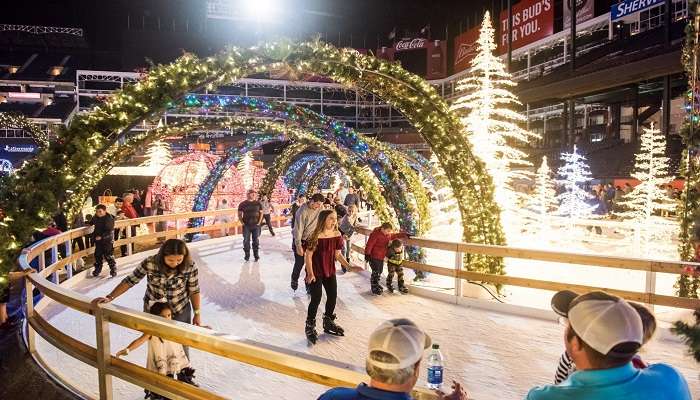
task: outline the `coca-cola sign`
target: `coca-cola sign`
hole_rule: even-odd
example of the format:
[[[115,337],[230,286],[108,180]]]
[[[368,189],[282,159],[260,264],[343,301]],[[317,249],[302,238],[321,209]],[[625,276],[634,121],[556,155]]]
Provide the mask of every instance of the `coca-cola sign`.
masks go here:
[[[417,49],[421,49],[426,47],[427,39],[423,38],[416,38],[414,39],[403,39],[396,43],[395,48],[396,51],[401,51]]]

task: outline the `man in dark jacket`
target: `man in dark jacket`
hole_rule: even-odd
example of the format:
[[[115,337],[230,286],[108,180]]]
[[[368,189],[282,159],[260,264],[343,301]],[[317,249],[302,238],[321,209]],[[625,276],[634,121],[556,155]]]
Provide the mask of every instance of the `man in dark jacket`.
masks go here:
[[[95,215],[90,222],[94,227],[92,237],[95,247],[94,255],[95,259],[94,269],[92,274],[95,278],[100,275],[103,263],[103,259],[106,260],[109,267],[111,277],[116,277],[116,263],[113,254],[113,250],[114,240],[113,236],[114,230],[114,217],[107,213],[106,205],[100,204],[96,206]]]
[[[348,193],[345,197],[343,204],[346,208],[352,205],[356,205],[359,209],[360,205],[360,201],[358,195],[354,192],[354,188],[353,187],[349,187],[348,189]]]

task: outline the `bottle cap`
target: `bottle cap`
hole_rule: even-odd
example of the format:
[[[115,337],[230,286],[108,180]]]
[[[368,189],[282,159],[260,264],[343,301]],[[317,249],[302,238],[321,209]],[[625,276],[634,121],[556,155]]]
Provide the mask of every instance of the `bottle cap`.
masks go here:
[[[439,344],[432,344],[432,349],[439,349]]]

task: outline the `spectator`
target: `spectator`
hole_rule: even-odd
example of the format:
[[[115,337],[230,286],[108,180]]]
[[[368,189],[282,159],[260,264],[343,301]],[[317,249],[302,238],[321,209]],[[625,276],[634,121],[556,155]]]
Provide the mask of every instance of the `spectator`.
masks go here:
[[[8,274],[8,282],[3,289],[0,289],[0,329],[7,327],[11,323],[9,320],[7,310],[7,304],[10,300],[11,285],[12,286],[29,274],[35,272],[35,270],[31,268],[25,271],[10,271]]]
[[[123,202],[121,210],[124,214],[125,219],[135,219],[140,217],[133,205],[134,197],[132,193],[128,192],[123,194]],[[133,252],[134,246],[133,242],[121,248],[123,257],[129,253],[124,251],[128,249],[126,246],[130,246]],[[130,226],[131,237],[136,237],[137,227],[135,224]],[[125,232],[126,226],[122,232],[124,236],[126,236]]]
[[[312,196],[310,200],[298,209],[295,216],[295,224],[292,233],[293,238],[292,249],[295,257],[295,261],[291,277],[291,286],[292,290],[296,291],[298,287],[298,281],[303,267],[305,263],[304,255],[306,243],[314,231],[316,227],[321,207],[325,199],[322,194],[318,193]],[[310,288],[306,284],[307,294]]]
[[[305,204],[307,199],[305,195],[299,195],[294,203],[292,204],[291,209],[291,220],[290,225],[293,230],[295,223],[295,221],[296,213],[301,206]]]
[[[271,235],[275,236],[271,222],[271,215],[274,211],[274,207],[269,199],[267,195],[262,195],[261,198],[260,203],[262,207],[263,218],[265,222]]]
[[[338,189],[336,190],[334,194],[334,198],[337,198],[343,201],[348,193],[348,189],[346,189],[345,184],[341,182]]]
[[[63,232],[61,230],[57,228],[57,226],[55,222],[51,222],[44,231],[40,232],[45,236],[43,237],[48,237],[57,235]]]
[[[90,233],[83,237],[85,242],[85,247],[88,248],[92,247],[93,245],[91,238],[91,231]],[[85,221],[84,226],[91,226],[92,224],[93,215],[89,214],[85,214]]]
[[[393,319],[383,323],[370,335],[368,354],[366,360],[366,371],[370,378],[369,384],[362,383],[355,388],[333,388],[321,395],[317,400],[410,400],[412,391],[419,377],[424,350],[430,347],[431,343],[430,337],[416,326],[413,322],[407,319]],[[459,384],[455,382],[453,386],[455,392],[446,396],[441,393],[441,398],[447,400],[467,400],[467,395]]]
[[[559,314],[564,315],[566,324],[565,339],[566,350],[578,370],[560,384],[535,387],[528,392],[526,399],[534,400],[618,399],[622,400],[645,399],[690,400],[691,396],[686,381],[678,371],[666,364],[655,364],[640,370],[635,368],[632,361],[643,342],[643,324],[638,312],[624,300],[603,292],[593,292],[573,298],[569,297],[553,305]]]
[[[59,202],[58,207],[58,212],[53,216],[53,220],[56,224],[56,227],[62,232],[67,232],[68,230],[68,226],[67,219],[63,210],[63,206]]]
[[[110,302],[118,297],[137,284],[146,276],[147,283],[143,309],[146,313],[150,309],[149,302],[166,302],[171,310],[173,320],[196,325],[201,325],[200,307],[200,291],[198,277],[198,269],[195,263],[191,260],[190,253],[184,241],[177,239],[168,239],[160,248],[156,255],[148,257],[110,292],[107,296],[96,298],[92,301],[93,305]],[[185,347],[185,352],[189,358],[188,347]]]
[[[392,233],[393,229],[391,223],[384,223],[379,227],[375,228],[370,235],[367,243],[365,247],[365,260],[369,262],[371,270],[371,292],[376,295],[381,295],[383,291],[379,281],[383,271],[384,263],[388,248],[389,243],[395,239],[408,238],[407,233]]]
[[[238,207],[238,216],[239,220],[243,225],[243,246],[245,255],[244,260],[249,262],[251,243],[252,236],[252,248],[255,261],[259,261],[259,245],[260,227],[263,217],[261,204],[257,199],[257,193],[253,190],[248,190],[246,200],[240,203]]]
[[[140,194],[140,191],[137,189],[133,189],[129,192],[133,194],[133,200],[132,204],[135,211],[138,216],[138,217],[142,217],[146,214],[144,214],[144,209]]]
[[[114,241],[113,237],[114,227],[114,217],[107,213],[105,205],[100,204],[96,206],[96,213],[90,222],[94,227],[92,238],[95,245],[95,251],[94,255],[95,259],[94,269],[92,273],[93,278],[100,275],[103,264],[103,259],[106,261],[110,269],[110,277],[116,277],[116,263],[113,254],[113,249]]]
[[[358,208],[360,205],[360,201],[358,195],[354,192],[354,188],[350,187],[349,189],[348,187],[348,194],[345,196],[343,204],[347,207],[351,205],[356,205]]]
[[[81,209],[80,211],[76,213],[73,219],[72,224],[72,228],[75,229],[81,228],[85,226],[85,218]],[[82,237],[77,237],[72,240],[72,244],[71,246],[74,251],[76,244],[78,247],[79,251],[85,250],[85,243]]]
[[[642,321],[643,329],[643,337],[642,346],[649,342],[655,333],[657,326],[656,320],[654,316],[647,308],[638,303],[628,302],[638,313]],[[568,378],[572,373],[576,371],[576,367],[573,361],[566,351],[561,356],[559,365],[556,371],[554,384],[559,384]],[[555,312],[565,318],[566,316],[560,309],[562,304],[567,304],[580,295],[570,290],[565,290],[556,293],[552,300],[552,307]],[[649,367],[641,358],[638,353],[632,360],[633,365],[638,369]]]
[[[160,216],[164,215],[167,208],[161,194],[157,194],[152,204],[151,210],[153,215]],[[155,225],[155,232],[162,232],[167,230],[167,221],[158,221]],[[157,243],[162,243],[165,239],[165,237],[157,237]]]
[[[633,188],[629,182],[626,182],[624,188],[624,192],[625,194],[629,194],[633,189]]]

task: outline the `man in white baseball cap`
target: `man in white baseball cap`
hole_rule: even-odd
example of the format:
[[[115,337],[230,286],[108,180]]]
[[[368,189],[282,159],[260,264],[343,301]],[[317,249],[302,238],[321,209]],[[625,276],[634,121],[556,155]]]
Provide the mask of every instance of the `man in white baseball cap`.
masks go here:
[[[630,304],[620,298],[598,291],[576,296],[569,291],[556,293],[552,300],[552,309],[566,320],[565,347],[578,369],[569,378],[557,385],[550,385],[533,388],[527,395],[527,400],[606,400],[610,399],[629,400],[655,399],[676,400],[691,400],[689,389],[687,383],[681,374],[671,366],[664,364],[654,364],[644,369],[636,369],[631,362],[643,342],[643,327],[640,315]]]
[[[369,384],[362,383],[354,389],[346,388],[334,388],[320,396],[318,400],[410,400],[412,391],[420,372],[420,366],[424,351],[431,345],[431,338],[411,321],[407,319],[394,319],[382,323],[371,335],[369,341],[369,351],[366,360],[366,370],[371,379]],[[454,383],[454,392],[449,395],[440,394],[440,398],[447,400],[466,400],[467,396],[459,384]]]

